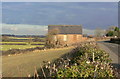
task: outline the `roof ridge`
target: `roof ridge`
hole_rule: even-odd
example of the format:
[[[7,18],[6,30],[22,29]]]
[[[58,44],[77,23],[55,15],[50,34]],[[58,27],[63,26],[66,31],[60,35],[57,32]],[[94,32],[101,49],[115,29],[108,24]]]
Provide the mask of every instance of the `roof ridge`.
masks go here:
[[[80,25],[47,25],[50,26],[82,26]]]

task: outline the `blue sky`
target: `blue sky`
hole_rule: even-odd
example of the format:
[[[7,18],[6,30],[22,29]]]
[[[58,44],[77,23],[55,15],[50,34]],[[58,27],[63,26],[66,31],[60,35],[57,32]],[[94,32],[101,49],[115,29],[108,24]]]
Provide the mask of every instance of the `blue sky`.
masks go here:
[[[3,26],[3,33],[21,34],[40,34],[44,34],[48,31],[42,31],[46,29],[45,27],[50,24],[55,24],[80,25],[82,24],[84,29],[91,30],[95,29],[98,27],[104,29],[108,28],[110,26],[117,26],[118,22],[118,7],[117,2],[3,2],[2,5],[2,24],[3,22],[5,26]],[[13,25],[12,28],[17,28],[18,32],[14,30],[11,31],[9,28],[11,28],[11,25]],[[39,29],[41,30],[37,30],[33,29],[32,31],[27,30],[32,28],[30,27]],[[26,30],[25,26],[24,25],[28,25],[26,27],[29,27]],[[25,32],[22,31],[24,30]],[[21,32],[20,30],[21,28]],[[22,26],[19,26],[20,25]]]

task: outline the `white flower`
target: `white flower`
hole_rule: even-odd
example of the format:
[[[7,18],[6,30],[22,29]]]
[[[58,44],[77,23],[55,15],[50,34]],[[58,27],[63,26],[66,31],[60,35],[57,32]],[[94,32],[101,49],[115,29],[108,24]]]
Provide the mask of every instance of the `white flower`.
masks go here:
[[[48,65],[46,65],[46,68],[48,68]]]
[[[75,65],[76,66],[77,66],[76,62]]]
[[[86,61],[87,64],[91,63],[89,62],[91,61]]]
[[[28,76],[29,77],[31,77],[30,73]]]
[[[56,71],[58,70],[56,69],[55,69]]]
[[[65,69],[67,66],[68,65],[65,65]]]
[[[100,68],[103,69],[103,67]]]
[[[50,61],[47,63],[50,64]]]
[[[69,58],[68,61],[71,61]]]

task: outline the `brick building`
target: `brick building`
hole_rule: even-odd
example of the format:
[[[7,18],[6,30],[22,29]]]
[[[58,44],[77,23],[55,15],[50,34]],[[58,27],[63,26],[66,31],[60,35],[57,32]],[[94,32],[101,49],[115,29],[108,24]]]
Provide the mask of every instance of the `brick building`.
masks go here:
[[[82,26],[80,25],[48,25],[48,34],[51,30],[58,29],[59,31],[59,32],[56,36],[55,34],[53,39],[56,40],[54,41],[60,40],[65,44],[72,44],[82,42],[86,40],[87,38],[88,37],[83,37],[82,32]]]

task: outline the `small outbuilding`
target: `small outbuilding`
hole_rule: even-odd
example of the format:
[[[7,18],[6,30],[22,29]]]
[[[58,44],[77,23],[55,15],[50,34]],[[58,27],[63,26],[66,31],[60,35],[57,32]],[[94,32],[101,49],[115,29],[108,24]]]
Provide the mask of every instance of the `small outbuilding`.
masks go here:
[[[54,41],[55,41],[59,40],[63,42],[65,44],[70,45],[68,44],[73,44],[85,41],[86,39],[87,41],[87,37],[83,37],[82,32],[82,26],[80,25],[48,25],[48,33],[52,30],[57,29],[59,31],[58,34],[54,35],[54,39],[53,37]]]

